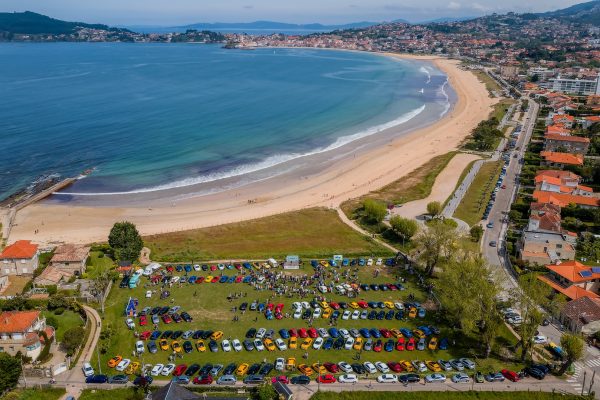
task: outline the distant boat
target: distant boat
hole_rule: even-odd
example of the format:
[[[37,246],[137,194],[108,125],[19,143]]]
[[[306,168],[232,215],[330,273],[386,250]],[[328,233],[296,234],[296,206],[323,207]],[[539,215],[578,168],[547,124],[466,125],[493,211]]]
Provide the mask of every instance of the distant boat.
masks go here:
[[[420,91],[420,93],[424,94],[422,93],[424,93],[424,89],[422,88]]]

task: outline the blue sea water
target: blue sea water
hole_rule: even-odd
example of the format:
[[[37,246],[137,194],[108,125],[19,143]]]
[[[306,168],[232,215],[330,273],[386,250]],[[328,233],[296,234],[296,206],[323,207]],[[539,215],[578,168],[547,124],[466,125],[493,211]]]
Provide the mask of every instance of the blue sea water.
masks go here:
[[[68,188],[68,193],[97,194],[148,192],[205,183],[271,168],[276,169],[279,164],[322,152],[334,154],[338,149],[414,118],[427,108],[437,119],[449,106],[445,76],[427,63],[395,60],[375,54],[322,50],[290,49],[226,50],[214,45],[93,43],[9,43],[0,45],[0,189],[0,199],[29,184],[41,175],[73,176],[93,167],[95,172]]]

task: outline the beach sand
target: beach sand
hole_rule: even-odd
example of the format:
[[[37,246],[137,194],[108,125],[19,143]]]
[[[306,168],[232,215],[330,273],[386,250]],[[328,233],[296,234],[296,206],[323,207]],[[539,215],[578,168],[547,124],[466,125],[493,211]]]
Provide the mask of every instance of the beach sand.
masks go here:
[[[434,157],[457,148],[462,141],[481,120],[486,119],[497,100],[490,98],[485,87],[471,72],[460,69],[457,61],[440,58],[391,55],[395,57],[416,58],[431,61],[446,74],[457,96],[457,101],[452,110],[441,119],[428,127],[411,132],[378,148],[364,152],[340,161],[319,173],[309,176],[293,176],[282,179],[271,179],[220,193],[173,202],[165,201],[161,204],[120,207],[90,207],[41,203],[31,205],[18,212],[8,242],[27,238],[41,244],[48,244],[62,242],[87,243],[107,240],[108,233],[114,222],[125,220],[135,223],[143,235],[156,234],[212,226],[252,219],[315,206],[336,207],[345,200],[366,194],[404,176]]]

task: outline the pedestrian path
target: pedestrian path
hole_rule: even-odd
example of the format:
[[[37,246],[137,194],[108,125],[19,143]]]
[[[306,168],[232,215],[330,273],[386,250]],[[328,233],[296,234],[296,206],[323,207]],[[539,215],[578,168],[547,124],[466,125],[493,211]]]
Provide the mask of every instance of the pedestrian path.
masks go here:
[[[585,363],[588,367],[592,368],[596,367],[600,367],[600,356],[599,358],[588,360],[585,361]]]
[[[580,362],[576,362],[573,364],[575,371],[574,373],[567,381],[571,386],[574,390],[575,393],[580,393],[582,389],[581,376],[584,369],[584,364]]]

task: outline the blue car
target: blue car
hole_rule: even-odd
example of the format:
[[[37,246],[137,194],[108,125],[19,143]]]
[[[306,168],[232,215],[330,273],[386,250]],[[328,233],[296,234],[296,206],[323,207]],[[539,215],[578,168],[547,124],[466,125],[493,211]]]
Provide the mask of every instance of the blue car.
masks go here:
[[[153,331],[150,337],[150,340],[155,340],[159,338],[162,332],[158,330],[157,331]]]
[[[329,329],[329,333],[331,337],[336,338],[340,337],[339,332],[335,327],[334,329],[333,327]]]
[[[273,318],[273,314],[271,310],[267,310],[265,313],[265,316],[267,320],[272,320]]]
[[[433,333],[432,332],[428,326],[419,326],[416,328],[424,332],[425,336],[429,336]]]
[[[174,377],[173,376],[172,381],[179,384],[189,384],[190,380],[190,378],[189,377],[185,375],[181,375],[181,376]]]
[[[332,314],[332,319],[333,317],[335,319],[339,317],[340,313],[340,311],[339,310],[335,310]]]
[[[402,310],[400,310],[395,313],[395,318],[396,320],[400,320],[403,319],[404,315]]]
[[[246,276],[242,281],[243,283],[247,283],[251,282],[252,278],[251,276]]]
[[[177,272],[182,272],[183,268],[181,265],[177,265],[175,268]]]
[[[359,331],[359,332],[363,337],[363,338],[367,339],[371,337],[371,335],[368,329],[366,328],[361,328]]]
[[[310,263],[313,268],[317,268],[319,264],[317,260],[311,260]]]
[[[109,379],[108,376],[104,375],[93,375],[88,377],[87,377],[85,382],[88,383],[100,384],[107,383]]]
[[[154,340],[150,340],[147,345],[148,351],[153,354],[157,353],[158,348],[157,347],[156,343]]]
[[[371,336],[374,338],[380,338],[381,336],[380,330],[373,328],[371,329],[370,330]]]
[[[447,350],[448,348],[448,340],[446,338],[442,338],[439,343],[438,348],[441,350]]]
[[[366,262],[365,259],[361,258],[360,258],[358,262],[359,264],[359,266],[365,266]]]
[[[153,377],[149,375],[145,376],[138,376],[134,379],[133,383],[135,386],[139,386],[142,385],[147,382],[149,384],[151,384],[153,381]]]
[[[281,329],[280,328],[279,333],[282,339],[288,339],[290,336],[287,330],[285,329]]]
[[[246,262],[242,264],[244,268],[249,269],[253,268],[252,267],[250,263],[249,263]]]
[[[327,262],[329,262],[330,266],[335,267],[337,267],[338,266],[336,261],[332,259],[331,259]]]
[[[384,350],[387,352],[392,352],[394,349],[394,341],[391,339],[385,343]]]
[[[424,318],[426,314],[426,312],[424,308],[418,308],[418,317],[420,318]]]
[[[191,284],[195,283],[195,282],[197,278],[197,277],[193,275],[188,278],[188,283],[193,283]]]
[[[401,328],[400,331],[405,338],[411,338],[413,335],[411,331],[409,329],[405,328]]]
[[[191,265],[190,265],[185,265],[184,268],[185,271],[189,273],[190,271],[191,273],[192,267]]]
[[[258,306],[258,310],[259,312],[263,312],[265,309],[265,303],[260,303]]]
[[[333,338],[329,337],[330,338],[327,338],[322,346],[322,349],[325,350],[329,350],[332,348],[333,344]]]
[[[342,264],[342,266],[346,267],[349,266],[349,260],[347,259],[343,259]]]
[[[232,276],[228,278],[228,283],[234,283],[236,278],[235,276]]]
[[[221,277],[219,281],[219,283],[226,283],[228,280],[229,279],[227,275],[226,277],[225,275]]]

